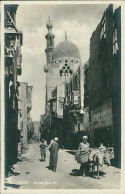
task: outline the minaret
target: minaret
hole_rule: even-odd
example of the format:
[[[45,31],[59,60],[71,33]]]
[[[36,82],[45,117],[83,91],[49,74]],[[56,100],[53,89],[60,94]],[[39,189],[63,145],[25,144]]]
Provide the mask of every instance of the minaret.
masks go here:
[[[49,16],[49,20],[46,25],[46,26],[48,30],[48,32],[46,36],[45,36],[47,43],[47,48],[45,49],[46,55],[46,60],[47,58],[46,62],[47,60],[47,65],[51,64],[52,60],[52,55],[54,48],[54,40],[55,36],[52,32],[52,29],[53,25],[51,19],[50,21],[50,17]]]

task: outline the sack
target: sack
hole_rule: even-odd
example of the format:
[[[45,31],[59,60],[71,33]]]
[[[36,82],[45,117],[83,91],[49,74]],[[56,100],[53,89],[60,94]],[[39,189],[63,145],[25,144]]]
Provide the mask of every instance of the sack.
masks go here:
[[[110,158],[110,159],[114,159],[114,148],[113,147],[109,147],[107,148],[106,149],[106,153],[108,153]]]

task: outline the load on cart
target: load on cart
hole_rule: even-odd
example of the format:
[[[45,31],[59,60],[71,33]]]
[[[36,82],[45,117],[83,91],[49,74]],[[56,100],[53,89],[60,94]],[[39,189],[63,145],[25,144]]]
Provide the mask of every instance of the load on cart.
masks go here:
[[[80,170],[83,176],[87,175],[88,172],[91,171],[93,175],[94,174],[96,170],[97,177],[99,178],[99,168],[105,164],[109,165],[110,167],[111,163],[111,159],[114,159],[114,149],[115,148],[111,147],[106,148],[104,145],[103,147],[103,143],[101,143],[99,148],[91,148],[89,147],[89,143],[87,142],[88,138],[87,136],[83,136],[83,142],[81,143],[80,144],[78,149],[75,153],[75,158],[77,161],[77,162],[81,164]]]

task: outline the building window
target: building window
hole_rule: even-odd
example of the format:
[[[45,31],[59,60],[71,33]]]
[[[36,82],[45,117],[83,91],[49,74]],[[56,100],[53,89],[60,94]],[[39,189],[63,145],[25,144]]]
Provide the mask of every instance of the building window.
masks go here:
[[[74,91],[78,90],[78,78],[76,74],[74,77],[73,75],[73,89]]]
[[[105,17],[101,23],[100,37],[100,40],[103,39],[107,38],[106,37],[106,19]]]
[[[102,81],[103,89],[107,89],[105,88],[109,87],[109,70],[108,63],[104,63],[102,67]]]
[[[117,29],[114,30],[113,39],[113,54],[117,54],[118,48],[119,50],[118,45],[118,41],[117,37],[118,37],[117,33]]]
[[[60,73],[60,77],[65,76],[71,76],[73,74],[73,70],[69,68],[71,67],[67,65],[69,64],[65,64],[59,72]]]

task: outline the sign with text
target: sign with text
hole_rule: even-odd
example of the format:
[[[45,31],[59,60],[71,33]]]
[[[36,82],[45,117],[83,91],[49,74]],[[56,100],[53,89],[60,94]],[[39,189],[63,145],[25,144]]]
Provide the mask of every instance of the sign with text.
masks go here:
[[[64,96],[65,98],[64,93],[64,84],[57,86],[57,117],[59,118],[63,118],[63,110]]]

